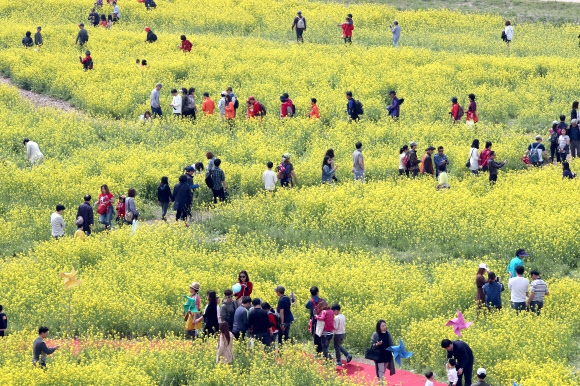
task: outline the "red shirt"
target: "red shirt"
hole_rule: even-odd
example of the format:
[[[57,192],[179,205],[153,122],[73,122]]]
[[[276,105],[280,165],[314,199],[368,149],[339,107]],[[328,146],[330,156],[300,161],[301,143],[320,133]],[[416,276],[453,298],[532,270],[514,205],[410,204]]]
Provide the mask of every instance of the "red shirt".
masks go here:
[[[260,106],[258,101],[256,100],[254,100],[254,102],[252,106],[252,108],[249,113],[249,116],[252,117],[261,116]]]
[[[110,202],[114,199],[114,195],[112,193],[104,194],[101,193],[98,198],[99,205],[100,204],[104,204],[108,207],[107,208],[112,205],[112,202]]]
[[[187,40],[183,40],[180,49],[183,50],[185,52],[190,52],[192,48],[192,44],[189,40],[185,39]]]
[[[117,211],[119,217],[124,217],[126,212],[125,207],[125,203],[123,202],[119,202],[116,207],[116,211]]]
[[[253,286],[252,282],[239,282],[239,283],[242,287],[241,291],[236,294],[236,299],[238,299],[244,296],[250,296],[252,292],[253,288]]]
[[[451,114],[454,120],[460,120],[459,113],[459,105],[456,103],[455,103],[452,105]]]
[[[272,332],[275,333],[279,330],[276,329],[276,318],[274,314],[270,313],[268,313],[268,317],[271,324]]]
[[[334,332],[334,313],[332,310],[328,309],[327,310],[323,310],[320,315],[316,315],[315,318],[318,320],[324,321],[324,327],[323,331],[326,332]]]
[[[352,32],[354,28],[354,26],[355,25],[344,22],[341,26],[341,27],[343,31],[343,35],[346,37],[352,37]]]
[[[287,101],[282,103],[281,105],[280,112],[280,116],[282,117],[286,117],[288,116],[288,112],[289,110],[292,111],[292,101],[289,99],[287,99]],[[292,116],[292,115],[293,114],[289,115]]]

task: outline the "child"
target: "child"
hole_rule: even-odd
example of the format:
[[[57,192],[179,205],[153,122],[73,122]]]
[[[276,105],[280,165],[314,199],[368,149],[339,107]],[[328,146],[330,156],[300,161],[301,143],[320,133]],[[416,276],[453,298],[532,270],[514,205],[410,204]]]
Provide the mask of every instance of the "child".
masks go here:
[[[126,213],[125,202],[126,197],[125,195],[121,195],[119,199],[119,201],[116,207],[117,214],[116,221],[119,225],[122,225],[124,221],[123,222]]]
[[[209,93],[204,91],[203,95],[204,99],[202,103],[202,111],[204,112],[204,116],[214,115],[215,106],[215,102],[211,99]]]
[[[458,381],[457,371],[455,367],[456,365],[456,360],[452,358],[448,361],[446,368],[447,368],[447,373],[449,384],[449,386],[456,386],[456,385]]]
[[[84,220],[82,216],[79,216],[75,222],[75,223],[77,226],[77,230],[74,235],[74,239],[85,240],[87,236],[83,229]]]
[[[105,14],[101,14],[100,17],[100,26],[107,28],[108,24],[107,23],[107,18]]]
[[[490,158],[488,161],[489,180],[491,185],[495,184],[497,180],[498,169],[504,166],[507,162],[507,160],[502,161],[504,162],[499,163],[495,161],[496,155],[495,151],[491,151],[490,154]]]
[[[345,329],[346,321],[345,316],[340,312],[341,308],[339,304],[333,304],[331,308],[334,314],[334,346],[336,358],[336,366],[342,366],[341,353],[345,355],[348,364],[352,359],[352,357],[345,348],[341,347],[345,337]]]
[[[320,118],[319,110],[317,104],[317,99],[315,98],[311,98],[311,109],[309,113],[309,118]]]
[[[178,92],[176,89],[172,89],[171,94],[172,92],[172,103],[169,105],[172,107],[174,116],[178,117],[181,116],[182,110],[182,96],[178,96]]]
[[[279,332],[277,328],[278,322],[277,317],[275,312],[267,302],[262,303],[262,308],[268,313],[268,317],[270,322],[272,331],[273,333],[272,338],[272,342],[278,342],[278,334]]]
[[[352,32],[354,28],[353,22],[351,17],[347,16],[345,23],[341,24],[337,24],[342,28],[343,33],[342,34],[345,44],[350,43],[348,44],[352,44]]]
[[[448,189],[451,187],[448,183],[448,176],[446,171],[445,170],[445,164],[439,164],[438,167],[439,174],[438,179],[438,184],[436,188],[438,190],[444,189]]]
[[[268,163],[267,161],[267,170],[263,173],[262,180],[264,184],[264,189],[267,191],[271,191],[271,192],[275,191],[276,186],[278,179],[276,173],[272,171],[273,166],[273,162],[269,161]]]
[[[425,384],[425,386],[433,386],[434,376],[433,372],[428,372],[424,374],[427,380]]]
[[[180,40],[181,38],[181,45],[179,48],[184,52],[190,52],[192,48],[192,43],[187,39],[185,35],[181,35]]]
[[[141,63],[140,68],[147,68],[147,61],[148,60],[144,59],[140,61],[142,62]]]
[[[94,69],[93,68],[93,60],[92,60],[90,51],[87,50],[85,53],[86,54],[85,58],[81,58],[79,55],[79,59],[85,71]]]

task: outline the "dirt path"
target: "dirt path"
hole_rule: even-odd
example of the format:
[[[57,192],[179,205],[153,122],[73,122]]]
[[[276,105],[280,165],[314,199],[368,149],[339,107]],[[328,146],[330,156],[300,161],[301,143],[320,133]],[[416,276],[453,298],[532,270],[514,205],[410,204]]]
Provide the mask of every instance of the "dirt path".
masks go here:
[[[29,101],[36,107],[50,107],[61,110],[67,112],[76,112],[82,114],[82,112],[73,105],[64,101],[41,94],[36,93],[28,90],[24,90],[19,88],[8,78],[0,75],[0,84],[10,85],[18,88],[20,95],[25,99]]]

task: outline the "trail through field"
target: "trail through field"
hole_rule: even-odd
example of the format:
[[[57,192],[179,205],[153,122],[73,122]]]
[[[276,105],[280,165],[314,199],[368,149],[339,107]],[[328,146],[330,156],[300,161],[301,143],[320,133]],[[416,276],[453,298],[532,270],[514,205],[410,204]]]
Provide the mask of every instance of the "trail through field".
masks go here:
[[[82,114],[82,111],[78,109],[73,105],[64,101],[41,94],[36,93],[32,91],[19,88],[8,78],[0,75],[0,83],[18,88],[20,95],[25,99],[31,102],[34,106],[39,107],[50,107],[58,109],[66,112],[70,112],[74,111]]]
[[[352,361],[347,364],[344,362],[343,366],[336,369],[337,373],[347,376],[360,383],[366,385],[373,385],[377,383],[376,371],[373,363],[369,361],[362,359],[362,361]],[[388,385],[399,386],[397,385],[412,386],[423,386],[426,380],[424,376],[407,371],[397,369],[396,373],[392,376],[388,375],[384,376]],[[445,386],[445,383],[434,382],[434,385],[439,386]],[[363,360],[366,363],[362,363]]]

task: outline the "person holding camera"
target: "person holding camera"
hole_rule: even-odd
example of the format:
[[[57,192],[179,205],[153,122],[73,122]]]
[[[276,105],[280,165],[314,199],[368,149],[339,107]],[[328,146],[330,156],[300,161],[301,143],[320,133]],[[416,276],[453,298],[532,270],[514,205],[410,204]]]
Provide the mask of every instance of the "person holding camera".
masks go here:
[[[502,307],[501,292],[505,289],[503,284],[501,282],[500,277],[493,272],[488,272],[488,282],[482,286],[483,291],[485,295],[485,303],[489,311],[493,308],[500,310]]]

